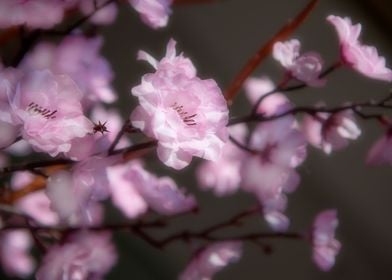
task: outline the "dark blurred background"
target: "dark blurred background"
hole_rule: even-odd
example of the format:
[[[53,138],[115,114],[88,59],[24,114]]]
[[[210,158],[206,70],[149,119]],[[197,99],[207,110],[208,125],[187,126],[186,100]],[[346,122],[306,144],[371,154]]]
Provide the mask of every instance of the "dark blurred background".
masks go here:
[[[243,256],[239,263],[232,265],[217,275],[216,279],[234,280],[239,279],[325,279],[392,280],[392,218],[392,183],[391,167],[372,168],[365,166],[364,160],[369,147],[383,132],[382,128],[374,121],[359,122],[364,134],[346,149],[328,156],[310,146],[307,160],[300,168],[302,181],[297,191],[289,196],[288,215],[291,221],[290,231],[304,231],[312,222],[314,217],[320,210],[337,207],[340,224],[336,235],[343,245],[332,272],[325,273],[318,270],[311,260],[311,249],[306,242],[292,240],[275,240],[267,243],[272,245],[273,251],[271,255],[267,255],[253,245],[246,244]],[[130,97],[130,90],[150,68],[146,63],[135,61],[137,50],[144,49],[157,58],[162,57],[167,41],[172,37],[178,41],[178,50],[182,51],[193,60],[201,78],[215,78],[223,90],[252,54],[306,4],[306,0],[289,1],[285,0],[264,1],[258,0],[224,0],[208,4],[175,6],[168,27],[155,32],[141,23],[136,12],[124,5],[115,24],[102,29],[105,39],[103,52],[111,63],[116,76],[114,85],[121,98],[120,103],[125,117],[133,110],[136,101]],[[338,54],[338,43],[335,29],[326,22],[325,18],[331,14],[351,17],[354,23],[361,22],[363,27],[362,42],[376,46],[392,68],[392,0],[322,0],[309,18],[292,36],[301,40],[303,51],[315,50],[320,52],[328,65],[336,61]],[[161,251],[154,248],[128,233],[118,233],[116,237],[121,254],[119,263],[107,279],[136,279],[140,280],[175,279],[189,260],[191,250],[197,247],[197,242],[191,246],[178,242]],[[176,178],[179,184],[189,189],[198,196],[200,208],[200,214],[174,218],[166,231],[156,232],[157,238],[185,228],[199,229],[218,222],[252,205],[256,201],[252,196],[242,193],[223,198],[217,198],[210,192],[199,191],[192,171],[199,161],[194,160],[192,166],[184,171],[176,172],[161,166],[151,166],[159,175],[168,174]],[[381,98],[387,94],[392,85],[365,78],[347,69],[341,69],[329,77],[327,87],[320,89],[310,89],[289,93],[289,97],[296,105],[311,105],[321,100],[332,106],[350,100],[355,101]],[[281,78],[282,68],[269,57],[255,72],[255,76],[266,74],[276,81]],[[269,230],[261,216],[250,220],[243,231]],[[235,103],[232,116],[244,114],[249,105],[241,93]],[[115,219],[115,211],[108,218]]]

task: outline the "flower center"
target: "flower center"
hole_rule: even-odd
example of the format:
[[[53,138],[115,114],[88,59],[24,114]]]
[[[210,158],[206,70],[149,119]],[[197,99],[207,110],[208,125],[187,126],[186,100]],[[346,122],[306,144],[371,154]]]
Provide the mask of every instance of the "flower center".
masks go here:
[[[172,108],[177,112],[179,116],[186,125],[191,126],[195,125],[197,124],[194,118],[198,115],[197,114],[193,114],[191,115],[186,111],[184,110],[184,106],[182,105],[178,105],[176,101],[174,104],[170,106]]]
[[[57,110],[50,110],[46,108],[44,108],[37,104],[33,102],[32,102],[28,105],[27,110],[28,112],[33,115],[40,115],[47,119],[52,119],[56,118],[56,114]]]

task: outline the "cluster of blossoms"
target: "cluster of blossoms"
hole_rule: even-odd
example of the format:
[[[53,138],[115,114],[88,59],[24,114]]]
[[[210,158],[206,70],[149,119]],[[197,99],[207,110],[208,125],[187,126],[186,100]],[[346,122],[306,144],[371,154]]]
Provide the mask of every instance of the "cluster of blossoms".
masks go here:
[[[285,69],[283,81],[277,86],[267,77],[250,77],[243,85],[253,110],[245,119],[258,122],[251,130],[241,118],[229,120],[229,107],[221,90],[213,79],[200,79],[190,58],[176,52],[176,41],[169,39],[164,57],[158,60],[141,50],[136,58],[149,62],[154,70],[142,76],[140,84],[130,90],[139,103],[124,123],[116,110],[103,107],[116,101],[117,95],[111,85],[114,75],[109,62],[99,53],[104,40],[100,36],[88,37],[76,32],[66,36],[58,43],[39,42],[26,53],[18,65],[0,66],[0,142],[2,167],[16,155],[27,156],[32,150],[49,155],[54,160],[35,163],[13,171],[8,192],[19,195],[14,199],[0,198],[4,211],[9,210],[0,221],[0,264],[9,276],[27,277],[36,270],[36,279],[103,279],[116,263],[118,258],[109,227],[105,227],[105,202],[109,201],[122,212],[123,218],[136,222],[150,211],[162,216],[170,216],[192,212],[198,208],[197,198],[179,186],[168,176],[159,177],[148,170],[142,157],[144,149],[155,147],[160,162],[176,170],[187,168],[194,156],[203,159],[195,171],[200,187],[211,190],[218,196],[225,196],[241,190],[252,194],[256,198],[259,212],[275,234],[283,236],[290,227],[290,220],[286,213],[288,194],[294,192],[300,183],[299,167],[306,160],[308,143],[328,154],[347,146],[362,134],[355,118],[359,108],[348,105],[330,111],[321,103],[302,111],[306,114],[301,120],[294,115],[300,110],[284,94],[291,81],[304,86],[321,87],[327,83],[321,55],[315,52],[300,53],[300,42],[295,39],[275,43],[271,54]],[[23,25],[30,29],[50,29],[71,12],[78,11],[94,24],[107,24],[115,21],[117,10],[117,1],[32,0],[24,1],[3,0],[0,4],[0,29]],[[392,71],[385,66],[385,59],[379,56],[376,49],[362,44],[358,41],[361,25],[352,25],[349,18],[330,16],[326,19],[336,28],[340,43],[340,61],[335,67],[344,65],[370,78],[392,82]],[[209,279],[226,266],[241,259],[244,240],[239,239],[219,240],[198,249],[179,278],[185,280]],[[334,237],[338,222],[336,209],[330,209],[318,214],[309,233],[294,235],[308,241],[313,249],[313,259],[319,268],[326,271],[332,268],[341,245]],[[146,24],[153,28],[166,27],[172,0],[129,0]],[[388,127],[385,135],[371,148],[367,158],[369,164],[392,164],[392,125],[384,120]],[[150,141],[134,145],[125,133],[141,133]],[[45,253],[40,263],[36,263],[30,252],[34,245],[43,248]],[[150,243],[161,247],[176,237],[159,242],[135,230]],[[197,237],[211,241],[207,231]],[[189,233],[177,239],[193,237]],[[11,172],[6,167],[2,173]]]

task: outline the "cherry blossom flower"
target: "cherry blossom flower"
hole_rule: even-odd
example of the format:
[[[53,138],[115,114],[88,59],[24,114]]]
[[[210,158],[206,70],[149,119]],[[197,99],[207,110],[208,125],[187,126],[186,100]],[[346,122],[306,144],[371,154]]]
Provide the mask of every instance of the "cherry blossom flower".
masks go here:
[[[7,92],[12,110],[12,124],[22,126],[21,133],[22,137],[33,146],[35,150],[46,152],[52,156],[55,156],[62,152],[68,152],[71,146],[70,141],[75,138],[84,136],[92,131],[92,124],[83,114],[80,101],[82,96],[80,91],[73,81],[65,75],[54,75],[49,71],[35,71],[24,74],[13,86],[10,81]]]
[[[29,276],[33,272],[35,265],[34,260],[29,253],[32,246],[32,239],[28,232],[24,230],[11,230],[9,231],[5,231],[0,233],[0,263],[5,272],[10,276],[23,277],[23,278]]]
[[[77,84],[83,94],[83,105],[88,106],[94,104],[98,101],[102,101],[108,103],[115,101],[117,97],[110,84],[113,79],[113,73],[109,63],[105,58],[101,56],[99,52],[104,40],[100,37],[89,38],[79,35],[71,35],[64,38],[62,42],[57,46],[49,43],[42,43],[36,46],[24,59],[21,66],[23,70],[40,70],[49,69],[55,74],[65,74],[71,77]]]
[[[113,23],[116,18],[118,12],[116,3],[113,2],[107,5],[104,4],[108,1],[106,0],[81,0],[83,1],[79,1],[79,7],[82,13],[88,16],[89,15],[94,12],[94,15],[89,19],[92,23],[97,24],[107,25]],[[96,12],[96,9],[95,4],[97,7],[101,7],[101,5],[105,5],[105,7],[101,8],[100,8]]]
[[[16,82],[20,75],[19,71],[11,68],[3,69],[0,63],[0,148],[5,148],[11,145],[16,139],[20,134],[20,125],[14,124],[12,116],[12,109],[9,103],[9,92],[14,90]]]
[[[25,25],[31,28],[38,28],[47,29],[62,21],[65,9],[69,6],[72,1],[68,0],[67,1],[61,0],[39,0],[29,1],[2,0],[0,3],[0,28],[7,28],[18,25]]]
[[[303,132],[309,143],[318,148],[322,149],[326,154],[330,154],[334,150],[342,149],[348,145],[350,140],[355,140],[360,136],[361,132],[355,121],[353,114],[351,110],[345,110],[334,114],[326,113],[318,113],[314,116],[306,115],[303,120],[302,127]]]
[[[341,59],[343,63],[367,77],[380,80],[388,81],[392,81],[392,70],[386,67],[385,58],[378,55],[377,49],[374,47],[362,44],[359,40],[359,36],[361,31],[361,24],[357,24],[353,25],[350,18],[346,17],[344,18],[337,16],[331,15],[327,17],[327,21],[334,26],[338,34],[340,45]]]
[[[202,80],[196,76],[196,71],[191,61],[181,55],[176,55],[175,40],[170,40],[167,46],[166,56],[159,62],[144,52],[139,52],[139,58],[146,60],[157,70],[153,73],[144,75],[141,84],[132,89],[132,94],[138,97],[140,105],[134,110],[131,116],[131,121],[134,127],[141,129],[147,136],[157,139],[158,143],[157,153],[160,160],[167,165],[177,169],[182,169],[190,163],[193,155],[210,160],[217,160],[220,156],[223,147],[227,137],[228,108],[219,88],[214,80]]]
[[[171,9],[170,7],[173,1],[174,0],[147,0],[149,1],[141,0],[129,0],[129,2],[133,7],[140,15],[143,22],[152,28],[156,29],[164,27],[167,25],[169,16],[171,13]]]
[[[53,174],[48,178],[48,182],[46,192],[51,202],[51,206],[56,212],[62,220],[70,224],[96,224],[100,222],[102,218],[101,214],[102,210],[98,202],[106,199],[110,196],[109,181],[107,175],[107,167],[119,161],[117,157],[102,158],[98,157],[91,157],[75,165],[71,171],[62,170]]]
[[[60,244],[52,246],[44,257],[42,261],[41,265],[36,274],[36,280],[47,280],[60,279],[69,280],[78,279],[82,280],[93,279],[104,279],[104,277],[111,269],[117,261],[117,254],[111,240],[110,234],[106,232],[95,232],[81,231],[71,235],[64,244]]]
[[[255,194],[263,207],[263,213],[265,218],[272,228],[277,231],[283,231],[287,229],[288,225],[288,220],[282,213],[286,207],[286,198],[285,194],[294,191],[299,183],[300,179],[294,168],[298,166],[302,163],[306,156],[306,143],[304,137],[296,127],[296,124],[291,115],[277,120],[265,123],[259,124],[254,131],[251,137],[250,145],[257,153],[249,155],[244,161],[241,169],[242,181],[242,186],[245,190]]]
[[[59,218],[57,214],[51,209],[50,205],[50,201],[44,190],[37,190],[39,191],[32,192],[21,198],[16,201],[15,207],[20,210],[26,215],[32,218],[41,224],[46,225],[55,225],[59,222]],[[22,172],[18,172],[14,173],[11,182],[11,186],[13,190],[19,190],[31,183],[32,183],[34,179],[34,175],[29,172],[26,171]]]
[[[208,280],[212,279],[213,276],[220,271],[229,264],[236,262],[241,258],[242,252],[242,243],[239,241],[227,241],[225,242],[220,242],[210,245],[206,248],[196,254],[196,255],[191,261],[186,268],[182,273],[179,278],[181,280],[200,280],[198,279]]]
[[[221,196],[233,193],[239,188],[241,181],[240,170],[243,158],[245,157],[245,152],[239,148],[230,141],[228,141],[225,145],[223,149],[221,158],[216,161],[205,161],[200,164],[196,172],[196,175],[200,185],[204,189],[212,189],[217,196]],[[231,126],[229,129],[230,134],[238,141],[244,144],[247,133],[247,129],[245,125],[239,124],[240,125]]]
[[[375,142],[369,151],[367,155],[366,163],[370,165],[377,165],[392,164],[392,128],[389,128],[383,137],[382,137]]]
[[[108,178],[110,183],[109,185],[111,194],[111,198],[114,205],[120,209],[127,217],[132,219],[137,217],[146,212],[148,208],[148,204],[147,203],[142,196],[138,191],[133,178],[127,178],[128,171],[133,168],[137,169],[142,167],[140,161],[132,161],[126,164],[121,164],[113,166],[107,168]]]
[[[288,72],[291,76],[305,83],[310,86],[319,87],[325,85],[325,80],[319,78],[323,65],[323,61],[321,57],[318,53],[314,52],[308,52],[300,55],[300,43],[297,39],[293,39],[285,42],[276,42],[273,47],[273,57],[282,64],[282,65]]]
[[[338,225],[338,222],[336,210],[326,210],[318,214],[314,222],[313,227],[312,241],[313,243],[313,260],[321,270],[326,271],[330,270],[333,266],[335,262],[335,258],[339,251],[340,251],[341,245],[339,241],[335,239],[335,231]]]
[[[173,215],[185,212],[190,211],[196,208],[196,201],[194,196],[186,194],[184,190],[178,188],[174,180],[166,176],[159,178],[148,172],[140,165],[135,165],[126,173],[126,179],[131,181],[138,192],[147,203],[149,207],[160,214],[167,215]]]
[[[244,86],[247,96],[253,106],[257,101],[258,103],[259,98],[272,91],[276,88],[273,82],[268,78],[268,77],[264,76],[260,78],[248,78],[245,83]],[[286,96],[276,91],[275,93],[271,95],[264,98],[258,107],[257,112],[266,116],[271,116],[276,114],[281,113],[289,109],[292,106]]]

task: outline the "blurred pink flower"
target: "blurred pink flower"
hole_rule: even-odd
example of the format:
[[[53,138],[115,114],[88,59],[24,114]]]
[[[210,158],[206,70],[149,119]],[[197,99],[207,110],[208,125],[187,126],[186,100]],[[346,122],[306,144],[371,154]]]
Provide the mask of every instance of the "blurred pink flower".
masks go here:
[[[36,0],[32,1],[8,0],[2,0],[0,3],[0,28],[7,28],[18,25],[25,25],[31,28],[37,28],[48,29],[52,27],[56,24],[62,21],[65,9],[66,9],[71,1],[57,0]]]
[[[355,140],[360,136],[361,132],[360,128],[356,125],[355,119],[351,110],[345,110],[334,114],[326,113],[318,113],[313,116],[307,115],[304,117],[302,125],[302,130],[308,142],[314,146],[321,149],[326,153],[329,154],[334,150],[342,149],[348,145],[350,140]]]
[[[383,136],[375,142],[369,151],[367,155],[366,163],[370,165],[377,165],[392,164],[392,128],[389,128],[386,132],[384,136]]]
[[[12,116],[12,109],[9,103],[9,98],[10,92],[15,91],[16,82],[20,76],[20,72],[15,69],[9,68],[3,69],[0,63],[0,148],[4,148],[10,146],[20,134],[20,125],[14,124]]]
[[[158,140],[158,157],[163,163],[176,169],[181,169],[189,165],[193,155],[210,160],[217,160],[227,139],[228,108],[225,100],[219,88],[214,80],[202,80],[196,76],[196,71],[191,61],[181,55],[176,55],[175,40],[170,40],[167,46],[166,56],[159,62],[144,52],[139,52],[139,58],[146,60],[157,70],[153,73],[144,75],[141,84],[132,89],[132,94],[138,97],[140,105],[132,112],[131,119],[133,126],[140,129],[148,136]]]
[[[294,169],[303,162],[306,156],[306,143],[304,138],[300,131],[296,128],[296,124],[291,115],[277,120],[264,123],[258,125],[252,134],[250,142],[250,148],[258,152],[254,154],[250,154],[244,161],[241,169],[242,181],[242,187],[247,191],[254,193],[258,198],[263,208],[263,213],[267,221],[274,230],[283,231],[287,229],[288,225],[288,220],[282,213],[286,207],[286,199],[285,194],[294,191],[299,183],[300,179],[298,174]]]
[[[10,276],[14,276],[24,278],[29,276],[33,272],[35,265],[33,257],[31,256],[29,252],[32,246],[32,239],[28,231],[22,230],[12,230],[8,231],[0,232],[0,263],[5,272]]]
[[[41,265],[36,274],[36,280],[51,280],[55,279],[70,280],[79,279],[77,280],[100,279],[105,279],[104,276],[110,271],[117,261],[117,253],[111,241],[111,235],[106,232],[95,233],[97,232],[80,231],[72,234],[64,244],[59,244],[51,247],[43,259]]]
[[[127,171],[126,178],[131,182],[138,192],[148,205],[152,209],[160,214],[167,215],[174,215],[193,210],[197,207],[196,201],[193,195],[187,195],[184,190],[178,188],[174,180],[166,176],[159,178],[148,172],[140,165],[135,165]]]
[[[240,187],[241,179],[240,170],[243,158],[246,156],[244,151],[240,149],[230,141],[228,141],[223,148],[221,158],[216,161],[203,161],[199,166],[196,172],[196,175],[200,185],[204,189],[212,189],[217,196],[221,196],[233,193]],[[233,126],[229,127],[230,134],[238,141],[245,144],[247,133],[247,127],[243,124]]]
[[[62,220],[70,224],[98,224],[102,219],[100,206],[97,202],[107,199],[110,195],[109,181],[107,175],[107,167],[118,162],[118,157],[99,158],[101,157],[91,157],[75,165],[71,171],[59,171],[53,174],[48,178],[48,182],[46,192],[51,202],[51,206],[58,214]]]
[[[28,216],[34,219],[39,223],[45,225],[55,225],[59,222],[59,218],[57,214],[50,208],[50,201],[44,190],[37,190],[39,191],[32,192],[17,200],[14,206]],[[33,174],[27,171],[14,173],[11,182],[11,186],[13,190],[19,190],[32,182],[34,178]]]
[[[92,132],[92,123],[84,116],[80,101],[82,96],[80,91],[74,82],[66,76],[62,75],[54,75],[49,71],[35,71],[26,73],[17,81],[15,86],[9,87],[8,94],[12,110],[12,120],[13,124],[22,126],[21,133],[23,138],[31,144],[35,150],[46,152],[54,157],[60,153],[69,151],[72,139],[85,136],[88,133]]]
[[[291,76],[305,83],[310,86],[319,87],[325,85],[325,80],[319,78],[324,62],[319,54],[315,52],[308,52],[300,55],[300,43],[297,39],[293,39],[285,42],[276,42],[273,47],[273,56],[276,60],[280,62],[282,66],[286,69]]]
[[[388,81],[392,81],[392,71],[388,68],[386,66],[385,58],[378,55],[377,49],[375,47],[364,45],[359,41],[359,37],[361,30],[361,24],[353,25],[349,17],[342,18],[338,16],[331,15],[327,17],[327,21],[333,25],[337,31],[340,43],[341,58],[342,62],[365,76],[375,79]]]
[[[180,280],[210,280],[214,275],[220,271],[225,267],[231,263],[237,262],[241,258],[242,254],[242,243],[239,241],[227,241],[225,242],[219,242],[208,246],[208,247],[197,253],[179,277]]]
[[[259,99],[259,98],[270,92],[277,87],[273,83],[268,77],[264,76],[260,78],[248,78],[245,83],[244,86],[247,96],[253,106]],[[271,116],[283,112],[291,107],[290,101],[288,100],[286,96],[278,92],[264,98],[258,107],[257,112],[266,116]]]
[[[147,211],[148,207],[147,203],[142,196],[138,191],[133,178],[127,178],[128,172],[133,168],[142,168],[140,162],[136,161],[130,161],[129,163],[112,166],[107,168],[108,178],[110,183],[109,185],[111,194],[111,198],[114,205],[120,209],[127,217],[132,219],[136,218]]]
[[[116,18],[118,11],[116,3],[113,2],[107,5],[104,4],[108,1],[106,0],[81,0],[79,4],[79,9],[80,7],[81,12],[87,16],[94,12],[95,10],[95,5],[99,8],[102,4],[106,6],[102,8],[95,12],[93,16],[89,19],[92,23],[101,25],[107,25],[113,23]]]
[[[171,14],[171,10],[170,6],[171,6],[173,0],[129,0],[129,2],[133,7],[140,15],[143,22],[152,28],[156,29],[164,27],[167,25],[169,16]]]
[[[38,70],[49,69],[55,74],[65,74],[71,77],[76,83],[80,89],[83,95],[83,105],[90,106],[98,101],[102,101],[108,103],[115,101],[117,97],[110,84],[113,79],[113,73],[109,62],[99,53],[103,43],[103,38],[98,36],[93,38],[88,38],[81,35],[69,35],[63,39],[58,46],[48,43],[41,43],[34,48],[32,52],[27,55],[22,62],[22,69],[29,70]]]
[[[336,210],[326,210],[318,214],[314,222],[313,227],[312,239],[313,243],[313,260],[321,270],[326,271],[330,270],[333,266],[335,262],[335,258],[339,251],[340,251],[341,245],[339,241],[335,239],[335,231],[338,225],[338,222]]]

